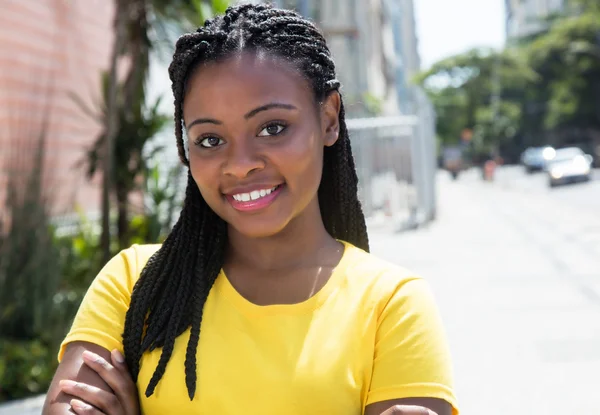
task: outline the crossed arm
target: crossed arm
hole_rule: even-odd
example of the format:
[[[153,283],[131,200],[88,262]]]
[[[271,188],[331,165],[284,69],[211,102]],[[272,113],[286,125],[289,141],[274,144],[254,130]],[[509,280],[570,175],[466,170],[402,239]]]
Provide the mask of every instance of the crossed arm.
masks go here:
[[[140,414],[136,387],[130,377],[125,364],[119,361],[119,353],[109,351],[99,346],[85,342],[73,342],[68,346],[47,394],[42,415],[64,415],[69,414],[92,415],[136,415]],[[365,415],[451,415],[452,409],[450,404],[440,399],[424,398],[416,397],[379,402],[366,406]]]

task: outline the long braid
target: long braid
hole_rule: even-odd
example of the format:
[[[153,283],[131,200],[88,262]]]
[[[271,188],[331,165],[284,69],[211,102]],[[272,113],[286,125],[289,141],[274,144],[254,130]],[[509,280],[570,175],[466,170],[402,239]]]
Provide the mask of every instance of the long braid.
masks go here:
[[[164,374],[173,351],[176,338],[190,328],[190,334],[185,359],[185,381],[190,399],[194,398],[197,386],[197,350],[199,343],[204,306],[214,283],[223,265],[227,243],[227,225],[206,204],[192,176],[189,174],[184,204],[180,217],[162,246],[150,259],[142,271],[133,291],[130,306],[126,316],[123,342],[127,363],[134,380],[138,379],[141,358],[144,352],[162,348],[158,364],[146,389],[146,396],[152,395]],[[191,74],[201,63],[215,61],[246,50],[264,51],[289,62],[297,67],[313,88],[316,102],[321,103],[332,93],[339,93],[340,83],[336,80],[335,66],[324,37],[313,24],[292,11],[276,9],[264,4],[245,4],[228,8],[224,15],[207,20],[197,31],[184,35],[178,40],[169,73],[173,85],[175,133],[179,157],[184,165],[189,166],[184,135],[183,104],[188,80]],[[339,118],[340,130],[337,142],[324,150],[323,173],[318,193],[321,212],[326,229],[333,237],[347,241],[365,250],[369,249],[365,221],[357,194],[358,184],[342,103]]]

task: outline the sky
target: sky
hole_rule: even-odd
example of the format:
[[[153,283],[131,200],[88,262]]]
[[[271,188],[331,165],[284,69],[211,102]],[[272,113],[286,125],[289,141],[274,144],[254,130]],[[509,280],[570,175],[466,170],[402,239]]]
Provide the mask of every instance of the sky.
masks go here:
[[[490,47],[501,48],[505,40],[505,21],[504,0],[414,0],[415,6],[415,14],[419,44],[419,49],[423,69],[427,69],[438,60],[463,52],[475,47]]]

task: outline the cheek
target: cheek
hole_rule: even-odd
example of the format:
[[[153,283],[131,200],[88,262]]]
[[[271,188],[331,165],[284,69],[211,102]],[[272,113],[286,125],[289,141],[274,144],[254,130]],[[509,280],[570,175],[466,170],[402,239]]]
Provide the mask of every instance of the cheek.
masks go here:
[[[215,196],[211,196],[214,192],[215,185],[218,185],[218,174],[213,161],[195,156],[191,153],[190,158],[190,169],[192,176],[204,199],[208,201]]]
[[[284,146],[279,153],[279,162],[288,172],[297,174],[300,182],[311,180],[315,178],[320,179],[321,169],[323,157],[323,147],[317,134],[313,133],[311,134],[303,134],[290,141],[288,145]]]

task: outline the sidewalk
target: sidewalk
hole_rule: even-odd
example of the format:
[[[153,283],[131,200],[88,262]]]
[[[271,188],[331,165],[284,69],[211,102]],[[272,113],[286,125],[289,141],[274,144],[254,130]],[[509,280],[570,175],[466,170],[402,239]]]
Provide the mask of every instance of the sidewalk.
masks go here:
[[[589,217],[557,206],[548,206],[542,197],[502,190],[499,186],[461,179],[457,182],[441,179],[438,220],[426,228],[397,235],[376,231],[371,233],[372,252],[421,274],[430,281],[436,294],[447,329],[455,363],[456,387],[463,415],[550,414],[600,414],[600,242],[600,227],[592,229]],[[569,215],[563,220],[556,220],[557,215]],[[600,225],[600,214],[595,221]]]

